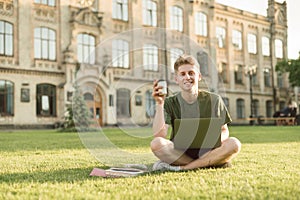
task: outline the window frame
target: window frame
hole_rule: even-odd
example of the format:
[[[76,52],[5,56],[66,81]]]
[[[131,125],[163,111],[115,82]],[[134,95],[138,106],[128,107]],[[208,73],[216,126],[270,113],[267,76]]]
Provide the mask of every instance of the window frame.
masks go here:
[[[238,98],[236,101],[236,107],[237,105],[236,109],[237,113],[237,117],[238,119],[242,119],[245,118],[245,100],[241,98]]]
[[[128,0],[113,0],[112,7],[112,18],[115,19],[124,21],[128,21]]]
[[[57,6],[56,5],[56,0],[34,0],[34,3],[39,4],[45,5],[53,7]]]
[[[267,67],[265,67],[264,74],[264,86],[267,87],[271,87],[271,68]]]
[[[77,60],[79,63],[90,64],[95,64],[96,62],[96,38],[94,35],[86,33],[79,33],[77,36]]]
[[[225,48],[226,46],[226,29],[224,27],[218,26],[216,28],[216,36],[218,44],[218,47],[221,48]]]
[[[235,50],[242,50],[243,46],[242,39],[242,32],[238,30],[232,30],[232,45],[234,46]]]
[[[267,100],[266,103],[265,107],[266,105],[266,117],[272,117],[273,113],[273,101],[271,100]]]
[[[183,32],[183,9],[181,7],[177,6],[171,6],[170,9],[170,28],[171,30],[175,30],[181,32]]]
[[[195,34],[201,36],[207,37],[208,33],[208,26],[207,15],[205,13],[201,12],[196,12],[195,15]]]
[[[156,45],[152,44],[144,44],[143,49],[143,64],[144,70],[149,71],[158,71],[158,47]]]
[[[144,25],[156,27],[157,25],[157,6],[156,2],[155,2],[151,0],[143,0],[143,23]]]
[[[128,69],[129,67],[129,42],[125,40],[121,39],[117,39],[112,41],[112,66],[115,67],[124,68]]]
[[[248,53],[253,54],[257,54],[257,37],[256,35],[252,33],[248,33],[247,36],[248,52]]]
[[[57,90],[56,92],[57,87],[54,85],[46,83],[36,84],[36,115],[39,117],[56,117],[57,111]],[[48,107],[48,112],[43,113],[43,106],[46,110],[46,107]],[[47,97],[48,101],[46,104],[46,97]],[[41,94],[39,93],[41,90]]]
[[[0,56],[8,56],[13,57],[14,55],[14,28],[13,24],[7,21],[1,20],[0,19],[0,40],[1,44],[0,49]],[[3,27],[3,31],[1,33],[1,27]],[[1,26],[1,24],[2,24],[4,25]],[[11,30],[6,30],[9,29]]]
[[[262,39],[262,55],[265,56],[270,56],[270,38],[265,36],[263,36]]]
[[[14,116],[14,96],[15,88],[14,83],[8,80],[0,79],[0,118],[2,116]],[[3,108],[1,108],[2,107],[3,105]],[[9,84],[9,88],[8,86]],[[3,89],[2,87],[3,85]]]
[[[171,48],[169,54],[170,52],[170,62],[171,72],[173,73],[175,72],[174,67],[174,65],[177,59],[180,55],[184,54],[184,51],[182,49],[178,48]]]
[[[46,27],[42,27],[36,27],[34,30],[34,59],[41,60],[43,60],[56,61],[57,57],[57,51],[56,53],[57,44],[57,40],[56,31],[53,29]]]
[[[243,81],[244,69],[243,65],[237,64],[235,66],[234,72],[234,76],[235,84],[243,84]]]
[[[118,89],[117,90],[117,117],[131,117],[131,104],[130,93],[131,93],[129,89],[125,88],[120,88]]]

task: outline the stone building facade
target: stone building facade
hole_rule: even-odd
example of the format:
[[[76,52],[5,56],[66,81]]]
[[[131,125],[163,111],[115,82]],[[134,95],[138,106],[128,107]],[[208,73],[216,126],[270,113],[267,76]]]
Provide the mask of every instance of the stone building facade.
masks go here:
[[[216,92],[222,95],[235,123],[248,123],[247,119],[250,115],[257,116],[270,116],[285,105],[291,91],[286,74],[277,74],[274,70],[277,61],[287,57],[287,24],[286,3],[280,3],[270,0],[266,17],[219,4],[212,0],[133,0],[0,0],[0,125],[5,126],[46,126],[61,121],[65,113],[66,105],[71,104],[74,83],[77,82],[96,123],[100,125],[131,124],[150,124],[155,110],[155,103],[151,96],[153,79],[168,79],[169,94],[177,91],[172,65],[177,56],[183,53],[193,54],[200,62],[203,81],[199,84],[204,89]]]

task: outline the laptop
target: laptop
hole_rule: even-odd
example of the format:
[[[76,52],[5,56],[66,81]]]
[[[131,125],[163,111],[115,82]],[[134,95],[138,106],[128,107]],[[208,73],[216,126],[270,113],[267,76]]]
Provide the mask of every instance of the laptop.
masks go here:
[[[212,149],[221,146],[221,127],[224,123],[224,119],[218,118],[186,118],[184,119],[175,119],[174,124],[174,137],[173,139],[175,149]]]

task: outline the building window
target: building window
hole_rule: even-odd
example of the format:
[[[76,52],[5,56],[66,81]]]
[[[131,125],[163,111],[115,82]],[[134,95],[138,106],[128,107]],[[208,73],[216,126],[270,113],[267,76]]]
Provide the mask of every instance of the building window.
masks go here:
[[[273,113],[273,102],[271,100],[267,100],[269,101],[266,101],[266,117],[272,117]]]
[[[48,84],[40,84],[38,85],[37,86],[37,94],[36,96],[37,110],[36,109],[38,117],[39,116],[56,116],[56,88],[54,85]]]
[[[34,3],[46,5],[51,6],[55,6],[55,0],[34,0]]]
[[[144,70],[148,70],[157,71],[158,69],[158,50],[157,46],[150,44],[145,44],[143,48],[143,62]]]
[[[245,118],[245,103],[243,99],[237,99],[237,105],[236,103],[237,107],[237,118]]]
[[[269,68],[265,68],[264,73],[264,82],[265,86],[270,87],[271,87],[271,76],[270,69]]]
[[[256,35],[252,34],[248,34],[247,36],[248,46],[248,52],[254,54],[258,53],[257,52],[257,42]]]
[[[34,31],[34,51],[35,59],[54,60],[56,60],[56,34],[54,30],[45,27],[41,27],[39,28],[35,28]]]
[[[114,106],[114,99],[112,94],[110,94],[109,97],[109,105],[110,107]]]
[[[240,50],[242,49],[242,33],[240,31],[234,30],[233,29],[232,36],[232,43],[235,48],[235,49]]]
[[[228,81],[228,77],[227,64],[222,62],[222,63],[219,64],[218,73],[219,71],[219,80],[222,82],[227,83]]]
[[[130,117],[130,90],[126,89],[118,89],[117,92],[117,116],[120,117]]]
[[[270,56],[270,40],[269,38],[264,36],[263,38],[262,36],[262,52],[263,56]]]
[[[225,28],[221,27],[216,27],[216,36],[218,44],[218,47],[221,48],[225,48],[225,44],[226,32]]]
[[[236,84],[243,84],[243,71],[244,73],[243,66],[241,65],[235,65],[235,69],[234,73],[235,81]]]
[[[200,12],[197,12],[195,15],[195,34],[198,35],[203,36],[207,36],[207,17],[204,13]]]
[[[112,43],[112,66],[115,67],[129,68],[129,44],[127,41],[123,40],[114,40]]]
[[[177,6],[172,6],[170,12],[170,27],[172,30],[176,30],[182,32],[183,30],[183,12],[182,8],[181,8]]]
[[[10,23],[4,21],[0,21],[0,55],[8,56],[12,56],[13,54],[13,25]]]
[[[152,96],[152,92],[153,91],[150,90],[146,91],[146,116],[149,117],[154,117],[155,113],[155,105],[156,103],[153,97]]]
[[[79,34],[77,37],[77,58],[79,63],[94,64],[95,64],[95,37],[91,35],[87,34]]]
[[[157,7],[156,3],[151,0],[143,0],[143,21],[144,25],[153,26],[157,26]]]
[[[258,84],[258,82],[257,73],[253,73],[252,76],[252,84],[257,86]]]
[[[125,21],[128,21],[128,0],[113,0],[113,11],[112,15],[113,19],[117,19]]]
[[[258,117],[259,115],[259,100],[255,99],[254,101],[253,99],[253,113],[254,111],[253,115],[255,115],[251,117]]]
[[[208,54],[206,52],[202,51],[200,52],[198,52],[197,55],[197,60],[200,66],[200,71],[202,75],[207,76],[209,74],[208,67]]]
[[[4,80],[0,80],[0,117],[3,116],[10,116],[14,115],[14,85],[12,82]]]
[[[171,68],[171,72],[174,72],[174,65],[176,61],[179,57],[179,56],[183,55],[184,51],[182,49],[176,48],[171,48],[170,53],[170,60]]]
[[[94,101],[94,96],[90,93],[86,93],[82,96],[84,96],[84,100],[87,101]]]
[[[282,73],[278,72],[280,73],[277,73],[277,84],[279,88],[283,88],[284,86],[283,80]]]
[[[275,39],[275,57],[278,58],[283,58],[283,45],[282,40],[278,39]]]
[[[279,104],[279,110],[283,110],[286,106],[286,105],[285,101],[280,101]]]

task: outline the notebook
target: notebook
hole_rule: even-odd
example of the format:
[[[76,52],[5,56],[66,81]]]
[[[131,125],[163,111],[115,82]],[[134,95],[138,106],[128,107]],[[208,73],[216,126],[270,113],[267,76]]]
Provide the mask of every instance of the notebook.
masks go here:
[[[210,149],[215,148],[221,146],[221,127],[224,123],[224,119],[218,118],[188,118],[184,119],[175,119],[174,124],[174,139],[173,137],[174,147],[177,149]]]

